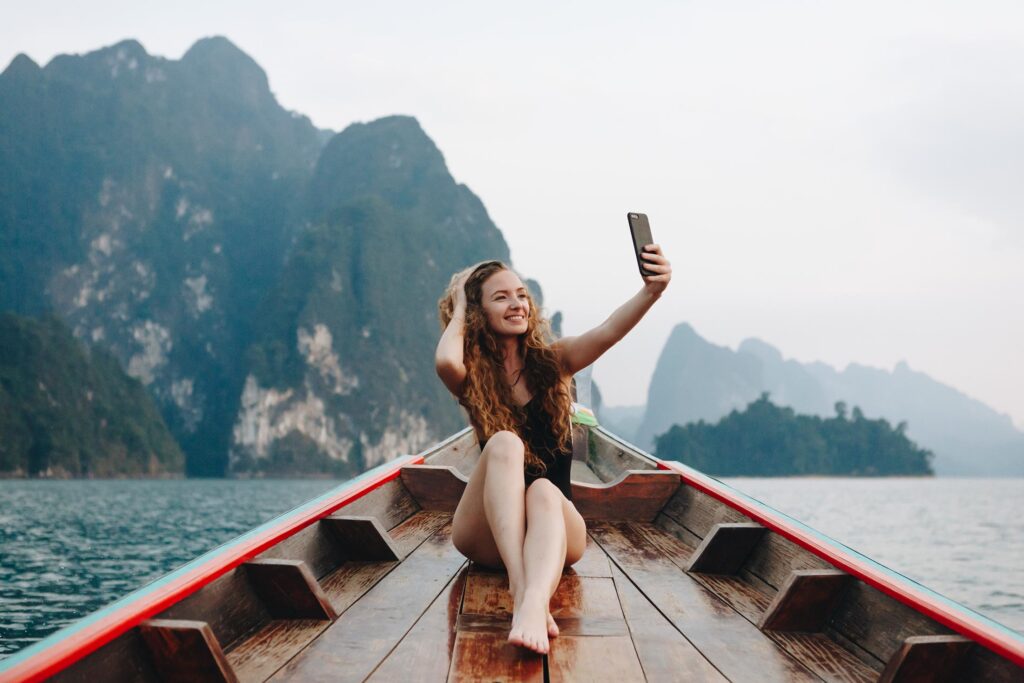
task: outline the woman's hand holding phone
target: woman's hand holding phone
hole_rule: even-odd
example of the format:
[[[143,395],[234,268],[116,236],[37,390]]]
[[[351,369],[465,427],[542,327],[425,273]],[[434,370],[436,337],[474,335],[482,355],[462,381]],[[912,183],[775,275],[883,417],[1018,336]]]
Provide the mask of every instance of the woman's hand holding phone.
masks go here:
[[[646,270],[654,272],[656,274],[642,276],[645,283],[644,290],[658,297],[666,289],[671,279],[671,264],[663,254],[659,244],[649,244],[644,246],[641,255]]]

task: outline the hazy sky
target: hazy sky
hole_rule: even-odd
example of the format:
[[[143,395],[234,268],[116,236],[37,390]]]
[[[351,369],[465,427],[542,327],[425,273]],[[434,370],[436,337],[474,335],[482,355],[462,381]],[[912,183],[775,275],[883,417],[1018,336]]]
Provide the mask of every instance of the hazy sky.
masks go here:
[[[89,3],[39,1],[6,6],[0,36],[2,66],[22,51],[43,65],[56,54],[87,52],[131,36],[152,54],[177,59],[201,36],[225,35],[262,65],[281,104],[332,130],[394,113],[414,115],[443,152],[453,176],[478,194],[510,244],[515,267],[544,286],[549,311],[563,310],[567,335],[596,325],[640,288],[624,213],[644,210],[675,271],[670,288],[643,322],[594,366],[608,405],[642,404],[659,351],[675,323],[688,320],[705,339],[734,348],[745,337],[759,337],[799,361],[821,360],[842,369],[851,361],[889,369],[900,360],[989,404],[1024,426],[1024,190],[1024,6],[1017,2],[632,2],[604,6],[595,2],[442,3],[176,2],[149,9],[141,3],[99,0]]]

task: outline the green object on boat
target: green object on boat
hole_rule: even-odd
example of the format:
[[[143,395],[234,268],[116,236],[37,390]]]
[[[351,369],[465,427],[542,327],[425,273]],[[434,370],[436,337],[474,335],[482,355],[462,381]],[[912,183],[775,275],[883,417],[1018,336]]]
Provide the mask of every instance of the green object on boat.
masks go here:
[[[571,420],[573,423],[582,424],[588,426],[598,426],[598,422],[594,413],[591,409],[579,403],[574,402],[572,405],[573,409],[573,412]]]

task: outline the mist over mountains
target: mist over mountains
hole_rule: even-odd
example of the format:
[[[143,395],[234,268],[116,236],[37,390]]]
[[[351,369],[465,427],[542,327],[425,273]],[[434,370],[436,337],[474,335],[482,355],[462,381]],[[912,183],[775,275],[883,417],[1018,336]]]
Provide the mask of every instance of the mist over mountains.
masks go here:
[[[908,437],[935,453],[934,468],[937,475],[1018,476],[1024,474],[1024,434],[1015,428],[1009,416],[1001,414],[952,387],[939,382],[901,362],[891,372],[852,363],[842,372],[822,363],[804,364],[783,358],[781,352],[763,341],[751,338],[742,342],[736,351],[707,342],[689,324],[681,323],[674,328],[659,358],[649,386],[647,404],[635,433],[631,435],[639,447],[653,448],[653,437],[668,430],[674,424],[682,425],[700,420],[715,422],[735,409],[741,410],[763,392],[769,392],[774,403],[791,407],[798,413],[829,417],[834,415],[836,402],[845,402],[850,409],[857,405],[868,418],[885,418],[894,425],[906,421]],[[621,413],[628,421],[630,413]]]
[[[33,422],[31,411],[1,421],[34,461],[2,451],[0,471],[57,465],[72,473],[116,474],[118,465],[102,460],[103,449],[118,451],[125,471],[157,475],[182,471],[194,476],[324,473],[346,476],[403,453],[415,452],[465,425],[463,416],[433,372],[438,297],[454,271],[485,258],[509,259],[509,247],[478,197],[453,179],[438,148],[411,116],[391,116],[336,131],[316,129],[307,117],[280,107],[260,66],[223,36],[200,39],[177,61],[151,55],[132,39],[82,55],[59,55],[42,67],[20,53],[0,75],[0,310],[20,317],[7,319],[12,356],[39,338],[51,346],[31,367],[52,366],[51,358],[75,356],[71,377],[90,377],[88,393],[104,400],[92,407],[53,376],[38,391],[17,367],[8,373],[19,385],[0,398],[52,408],[52,399],[70,409]],[[1006,417],[901,363],[891,372],[853,365],[840,372],[822,364],[797,364],[760,340],[746,340],[737,351],[710,344],[682,323],[667,342],[651,384],[646,409],[608,413],[639,424],[633,439],[644,448],[673,424],[717,419],[768,391],[773,401],[807,413],[832,416],[836,400],[859,406],[867,416],[907,422],[910,437],[935,453],[938,474],[1023,474],[1024,437]],[[93,439],[83,451],[63,447],[60,463],[47,463],[42,435],[66,420],[83,423],[126,402],[126,395],[139,406],[132,419]],[[124,444],[143,444],[137,459],[122,457]],[[65,325],[91,353],[69,343],[59,324]],[[145,388],[144,393],[117,373],[115,364]],[[538,282],[526,281],[540,304],[544,301]],[[560,314],[544,311],[560,335]],[[59,443],[73,444],[74,434],[60,432]],[[43,317],[43,328],[21,319]],[[99,384],[103,372],[111,376],[109,388]]]

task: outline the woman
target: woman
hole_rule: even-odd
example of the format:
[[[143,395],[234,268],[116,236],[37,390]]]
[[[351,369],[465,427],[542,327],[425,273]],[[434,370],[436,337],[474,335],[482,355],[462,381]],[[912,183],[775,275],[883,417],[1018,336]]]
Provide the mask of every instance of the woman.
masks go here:
[[[577,337],[560,338],[549,345],[550,323],[539,315],[530,294],[516,273],[499,261],[487,261],[455,274],[439,305],[443,333],[436,351],[436,369],[441,380],[466,410],[481,446],[481,456],[454,514],[452,534],[455,547],[474,563],[507,570],[514,612],[508,642],[547,654],[550,639],[559,632],[548,605],[564,569],[579,560],[586,546],[586,525],[572,502],[569,481],[571,458],[571,377],[595,361],[634,327],[664,291],[671,279],[671,267],[658,245],[648,245],[642,256],[653,275],[643,276],[644,287],[599,326]]]

